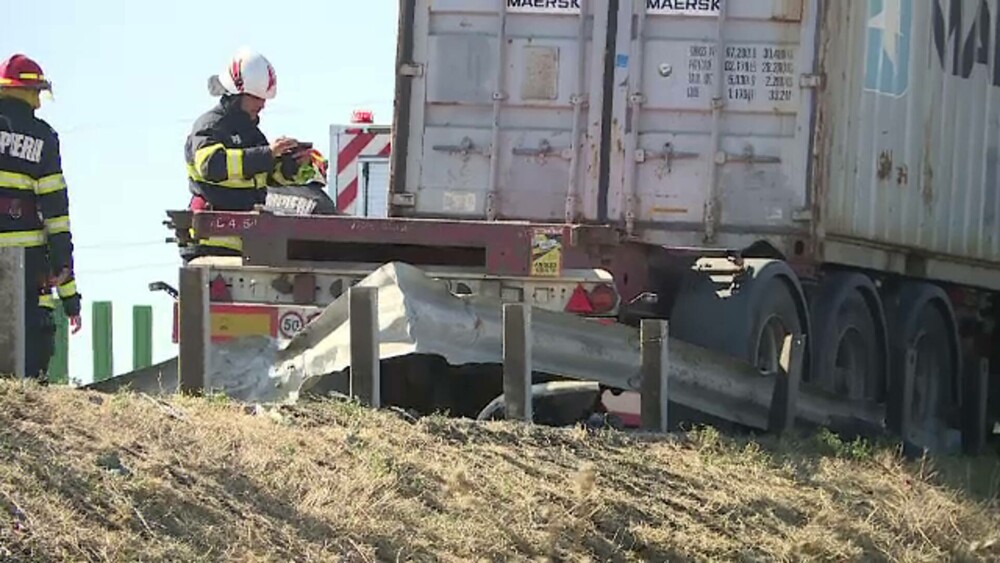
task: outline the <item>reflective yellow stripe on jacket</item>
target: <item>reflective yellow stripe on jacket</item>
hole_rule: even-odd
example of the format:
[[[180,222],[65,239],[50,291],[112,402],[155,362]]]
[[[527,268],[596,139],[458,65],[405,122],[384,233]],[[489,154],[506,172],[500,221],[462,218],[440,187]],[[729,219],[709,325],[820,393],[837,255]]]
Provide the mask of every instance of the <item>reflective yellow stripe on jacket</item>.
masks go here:
[[[77,294],[77,286],[75,280],[71,280],[62,284],[57,287],[57,292],[60,298],[64,299],[72,297]]]
[[[44,195],[66,189],[67,185],[63,173],[58,173],[52,175],[46,176],[38,180],[36,191],[38,195]]]
[[[54,309],[56,304],[54,297],[49,293],[39,295],[39,306],[49,309]]]
[[[243,154],[242,150],[236,149],[226,149],[227,167],[227,176],[231,179],[244,177],[243,162]]]
[[[244,179],[232,180],[232,179],[219,182],[206,179],[194,165],[188,165],[188,169],[189,177],[197,182],[229,188],[242,189],[252,189],[258,187],[254,179],[248,180]]]
[[[15,189],[36,192],[37,181],[29,176],[22,174],[3,171],[0,171],[0,188]]]
[[[207,162],[214,153],[219,150],[225,150],[225,146],[219,143],[200,148],[195,152],[193,165],[199,172],[205,170]]]
[[[61,233],[66,233],[70,232],[70,221],[68,216],[61,216],[48,219],[44,221],[45,232],[49,234],[49,235]]]
[[[22,247],[27,248],[46,245],[46,237],[44,231],[39,230],[37,231],[18,231],[14,232],[0,233],[0,247]]]
[[[28,175],[4,171],[0,171],[0,188],[14,189],[34,192],[38,195],[44,195],[66,189],[67,185],[63,174],[59,173],[44,177],[38,180],[36,180]]]
[[[243,149],[227,149],[221,142],[196,150],[194,157],[194,163],[188,165],[188,171],[190,178],[198,182],[229,188],[251,188],[264,187],[266,183],[266,174],[259,174],[250,179],[244,178],[243,161]],[[214,181],[206,178],[202,172],[206,170],[208,159],[218,151],[224,151],[226,158],[227,179],[222,181]]]

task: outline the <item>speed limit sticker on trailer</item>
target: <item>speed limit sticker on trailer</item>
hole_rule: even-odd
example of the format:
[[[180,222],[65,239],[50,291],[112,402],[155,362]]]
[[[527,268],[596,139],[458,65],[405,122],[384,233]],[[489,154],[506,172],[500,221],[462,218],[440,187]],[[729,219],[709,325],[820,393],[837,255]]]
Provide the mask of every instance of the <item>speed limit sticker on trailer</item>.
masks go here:
[[[289,339],[293,337],[304,328],[306,321],[304,317],[300,312],[293,310],[287,310],[280,315],[278,325],[278,329],[281,336]]]
[[[540,228],[533,230],[532,243],[531,276],[544,277],[557,277],[561,275],[562,269],[563,232],[561,228]]]

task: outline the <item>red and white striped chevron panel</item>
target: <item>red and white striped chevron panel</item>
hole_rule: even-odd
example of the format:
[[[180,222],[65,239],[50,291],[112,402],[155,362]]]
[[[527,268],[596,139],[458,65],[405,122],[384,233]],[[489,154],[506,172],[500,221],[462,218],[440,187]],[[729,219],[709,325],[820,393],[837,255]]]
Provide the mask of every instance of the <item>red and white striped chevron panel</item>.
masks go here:
[[[391,151],[391,130],[387,126],[351,126],[340,130],[335,136],[337,147],[336,165],[337,171],[335,182],[338,211],[354,216],[359,193],[359,160],[365,157],[385,158],[389,156]]]

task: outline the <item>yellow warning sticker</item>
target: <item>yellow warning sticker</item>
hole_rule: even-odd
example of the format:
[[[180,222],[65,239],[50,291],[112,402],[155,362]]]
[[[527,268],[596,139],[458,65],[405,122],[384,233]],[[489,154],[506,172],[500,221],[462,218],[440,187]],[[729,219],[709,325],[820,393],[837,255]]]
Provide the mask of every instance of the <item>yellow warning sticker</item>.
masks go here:
[[[562,272],[562,228],[551,228],[549,229],[537,229],[533,230],[532,248],[531,276],[544,277],[559,277]]]

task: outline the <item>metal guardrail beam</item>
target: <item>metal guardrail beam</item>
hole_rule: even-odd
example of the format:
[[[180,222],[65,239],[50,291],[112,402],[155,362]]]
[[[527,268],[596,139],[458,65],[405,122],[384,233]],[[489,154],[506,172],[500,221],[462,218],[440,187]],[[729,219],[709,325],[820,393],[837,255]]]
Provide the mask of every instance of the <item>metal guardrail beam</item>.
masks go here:
[[[503,307],[498,300],[484,296],[458,297],[415,267],[400,263],[389,263],[378,269],[355,286],[377,288],[379,294],[380,358],[385,359],[412,354],[442,355],[451,365],[503,362]],[[624,325],[606,326],[571,315],[538,309],[531,311],[532,365],[534,371],[601,383],[609,387],[641,392],[640,332]],[[700,412],[764,431],[770,429],[775,377],[762,377],[756,368],[742,361],[671,338],[667,343],[670,400]],[[305,392],[322,376],[349,368],[351,354],[348,336],[350,317],[346,299],[338,299],[278,353],[275,376],[293,386],[300,381]],[[798,393],[795,410],[800,421],[831,428],[847,425],[881,428],[884,412],[876,405],[850,403],[804,388]]]
[[[128,389],[136,393],[144,393],[155,396],[175,395],[179,390],[178,373],[178,360],[176,356],[167,360],[142,369],[124,374],[102,381],[96,381],[81,388],[107,393],[114,393],[123,389]]]
[[[502,350],[503,362],[503,394],[498,399],[502,399],[506,419],[532,423],[534,419],[534,399],[538,396],[560,391],[550,385],[533,385],[532,350],[533,346],[532,307],[521,303],[504,303],[503,308]],[[642,321],[641,336],[641,378],[642,422],[644,430],[665,433],[668,428],[668,377],[669,371],[668,322],[660,320],[648,319]],[[565,388],[583,391],[588,388],[578,385]],[[483,412],[491,412],[490,406]]]
[[[666,427],[668,400],[706,414],[765,431],[784,432],[796,421],[833,428],[861,424],[881,428],[883,413],[876,405],[850,404],[808,388],[798,389],[805,338],[789,339],[782,357],[783,375],[765,378],[748,363],[668,337],[667,324],[647,319],[644,331],[621,325],[605,325],[567,314],[503,304],[487,296],[459,297],[415,267],[395,262],[382,266],[333,303],[281,350],[258,344],[225,348],[236,355],[219,356],[219,368],[232,364],[223,374],[215,374],[209,337],[209,273],[206,268],[190,265],[181,270],[180,324],[182,333],[179,363],[181,391],[199,393],[209,384],[243,400],[284,401],[308,390],[324,376],[351,368],[355,377],[346,391],[370,406],[381,405],[379,360],[414,354],[442,355],[451,365],[504,363],[507,375],[504,402],[510,401],[510,417],[531,420],[531,408],[525,400],[542,392],[553,394],[603,385],[644,394],[645,428],[660,431]],[[570,386],[530,386],[532,372],[560,375],[581,380]],[[239,355],[249,361],[232,362]]]
[[[25,377],[25,341],[24,328],[25,318],[24,303],[25,261],[23,248],[3,247],[0,250],[0,311],[6,312],[0,316],[0,374]]]

